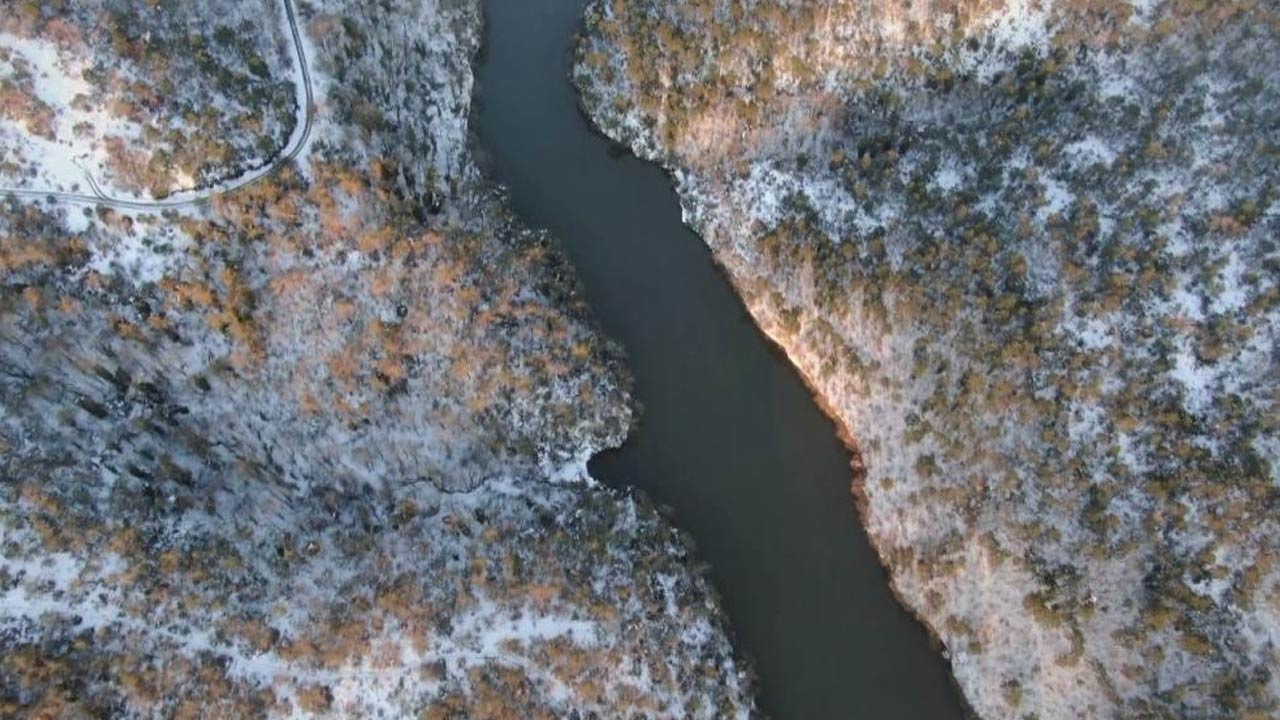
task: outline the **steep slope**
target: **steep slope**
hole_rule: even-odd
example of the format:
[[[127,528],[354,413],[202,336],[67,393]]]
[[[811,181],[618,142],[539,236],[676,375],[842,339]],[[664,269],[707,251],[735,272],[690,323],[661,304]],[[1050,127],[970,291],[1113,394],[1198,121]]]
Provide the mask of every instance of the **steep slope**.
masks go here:
[[[857,444],[865,467],[854,484],[868,529],[903,600],[944,640],[961,687],[983,717],[1270,717],[1278,710],[1276,571],[1270,558],[1276,538],[1280,300],[1276,205],[1279,12],[1270,2],[934,2],[928,3],[658,2],[602,0],[591,6],[575,72],[587,110],[605,132],[671,169],[689,223],[706,239],[760,325],[786,350]]]

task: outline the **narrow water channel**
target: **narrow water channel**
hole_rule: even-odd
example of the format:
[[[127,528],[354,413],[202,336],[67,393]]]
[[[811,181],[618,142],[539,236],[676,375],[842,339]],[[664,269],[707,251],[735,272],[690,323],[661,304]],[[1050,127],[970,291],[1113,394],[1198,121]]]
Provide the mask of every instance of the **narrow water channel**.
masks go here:
[[[567,79],[573,41],[584,0],[486,0],[486,50],[478,68],[477,102],[472,123],[492,177],[509,188],[514,209],[530,224],[550,229],[567,245],[604,330],[625,345],[644,411],[640,426],[621,450],[605,453],[591,463],[592,476],[615,486],[636,486],[675,510],[675,523],[692,534],[729,612],[739,649],[753,660],[760,677],[762,710],[778,720],[961,718],[963,713],[946,666],[921,627],[897,604],[858,521],[849,491],[851,458],[795,373],[754,326],[702,242],[681,223],[677,199],[665,175],[657,167],[618,152],[579,114],[577,97]]]

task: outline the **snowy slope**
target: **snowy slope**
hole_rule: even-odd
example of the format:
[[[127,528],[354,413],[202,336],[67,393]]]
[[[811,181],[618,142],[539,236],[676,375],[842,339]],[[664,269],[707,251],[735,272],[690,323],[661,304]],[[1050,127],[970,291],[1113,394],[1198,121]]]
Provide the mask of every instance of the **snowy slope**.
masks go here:
[[[12,198],[0,200],[0,715],[6,717],[562,717],[747,718],[753,711],[750,674],[734,657],[723,617],[684,542],[647,501],[598,488],[586,477],[585,458],[622,441],[633,420],[628,378],[616,347],[598,333],[555,240],[520,225],[476,168],[466,149],[472,60],[481,37],[479,4],[427,0],[384,3],[379,14],[331,0],[303,8],[304,50],[315,79],[315,123],[302,156],[253,185],[213,194],[207,203],[154,211]],[[256,2],[187,6],[185,13],[252,13]],[[264,38],[252,49],[264,59],[275,46]],[[113,46],[90,44],[95,58]],[[57,155],[36,173],[53,173]]]
[[[944,641],[961,687],[983,717],[1270,717],[1278,707],[1275,587],[1280,577],[1269,559],[1276,534],[1279,303],[1274,120],[1280,84],[1272,59],[1280,48],[1275,3],[929,2],[925,3],[594,3],[575,75],[592,116],[607,133],[672,169],[688,221],[712,248],[763,329],[783,347],[856,441],[867,472],[854,485],[866,523],[901,597]]]

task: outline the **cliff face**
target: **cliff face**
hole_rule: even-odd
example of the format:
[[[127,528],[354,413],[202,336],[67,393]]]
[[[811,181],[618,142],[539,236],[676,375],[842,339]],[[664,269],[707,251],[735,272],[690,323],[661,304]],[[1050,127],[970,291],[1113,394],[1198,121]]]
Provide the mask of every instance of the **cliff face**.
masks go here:
[[[752,708],[748,679],[735,664],[721,617],[680,538],[646,502],[585,484],[585,458],[622,441],[632,421],[629,381],[616,349],[597,332],[564,257],[551,239],[522,226],[476,169],[466,147],[472,71],[482,26],[477,2],[384,2],[378,14],[338,1],[310,3],[297,15],[315,99],[296,160],[254,182],[194,205],[151,210],[77,204],[71,198],[8,196],[0,205],[0,715],[8,717],[216,717],[287,716],[469,718],[598,716],[743,717]],[[236,63],[252,57],[266,87],[290,83],[287,17],[279,5],[104,2],[133,20],[120,47],[91,32],[64,43],[85,9],[23,12],[1,39],[0,70],[24,73],[37,88],[60,72],[75,80],[110,53],[134,53],[134,44],[203,43],[180,28],[235,26],[245,14],[259,20],[231,41],[242,53],[197,55],[211,93],[236,91]],[[288,132],[224,122],[214,118],[227,147],[282,147]],[[140,132],[127,147],[163,171],[173,139]],[[73,191],[44,181],[38,155],[22,156],[35,167],[13,190]],[[38,130],[24,117],[0,115],[3,133],[30,140]],[[93,110],[103,98],[88,97],[52,115]],[[147,202],[168,189],[140,187],[130,195]],[[136,74],[130,93],[161,76]],[[174,57],[171,71],[181,77],[187,58]]]
[[[601,0],[590,7],[574,74],[588,112],[606,133],[671,170],[688,221],[705,239],[762,328],[784,348],[856,441],[866,468],[856,484],[867,528],[902,598],[945,642],[956,676],[973,707],[984,717],[1270,717],[1278,710],[1276,570],[1273,565],[1280,477],[1277,334],[1280,330],[1277,108],[1280,7],[1268,2],[945,2],[902,4]]]

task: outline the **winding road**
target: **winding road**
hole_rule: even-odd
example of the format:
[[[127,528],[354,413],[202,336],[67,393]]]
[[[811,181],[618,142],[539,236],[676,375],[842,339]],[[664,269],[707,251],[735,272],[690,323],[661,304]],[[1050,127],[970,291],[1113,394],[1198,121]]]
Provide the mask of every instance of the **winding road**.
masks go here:
[[[313,129],[315,117],[314,93],[310,71],[293,0],[281,0],[291,35],[302,95],[298,100],[300,117],[286,146],[267,164],[247,172],[232,180],[222,182],[208,189],[184,191],[163,199],[147,200],[117,198],[106,194],[88,170],[81,166],[92,193],[80,193],[24,188],[0,187],[0,196],[13,196],[32,199],[50,198],[67,203],[97,205],[126,210],[154,210],[175,209],[199,206],[217,196],[233,192],[261,181],[271,176],[300,155],[307,144]]]

